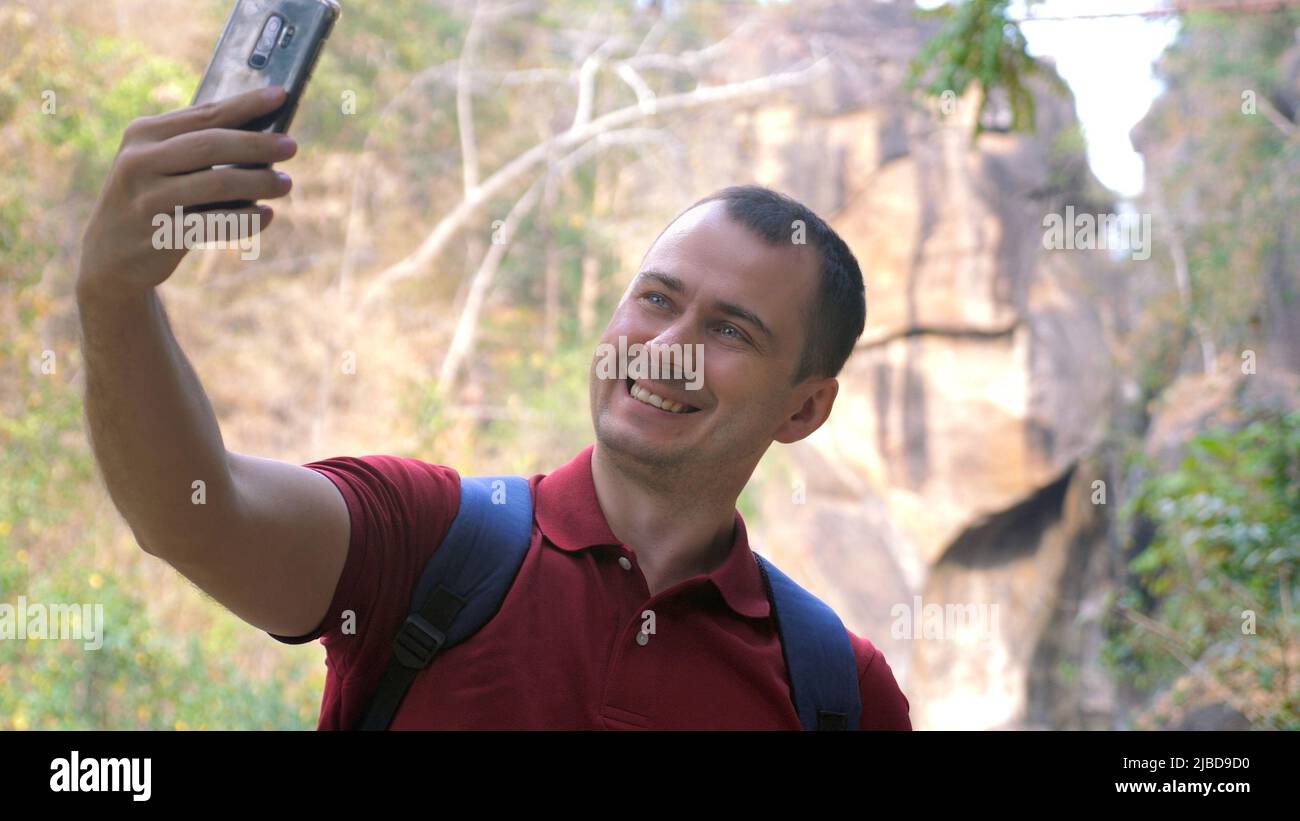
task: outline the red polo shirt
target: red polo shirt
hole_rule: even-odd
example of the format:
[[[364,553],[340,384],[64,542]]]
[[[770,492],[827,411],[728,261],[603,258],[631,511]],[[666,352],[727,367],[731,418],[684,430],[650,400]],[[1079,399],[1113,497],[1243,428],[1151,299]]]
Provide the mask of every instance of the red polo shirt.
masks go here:
[[[443,651],[415,681],[391,724],[396,729],[800,729],[771,609],[738,512],[734,542],[727,559],[711,573],[693,577],[651,596],[634,551],[613,536],[596,499],[589,447],[553,473],[531,478],[535,514],[532,543],[501,610],[483,629],[462,644]],[[331,458],[306,465],[328,476],[342,492],[351,516],[351,534],[347,559],[327,614],[315,632],[298,638],[274,637],[295,644],[319,638],[326,649],[327,675],[318,729],[344,729],[356,726],[390,658],[394,634],[406,617],[414,586],[428,559],[447,533],[459,506],[459,474],[451,468],[400,456]],[[869,640],[850,634],[858,663],[863,729],[910,729],[909,705],[883,655]],[[646,609],[655,611],[655,631],[644,645],[637,642]]]

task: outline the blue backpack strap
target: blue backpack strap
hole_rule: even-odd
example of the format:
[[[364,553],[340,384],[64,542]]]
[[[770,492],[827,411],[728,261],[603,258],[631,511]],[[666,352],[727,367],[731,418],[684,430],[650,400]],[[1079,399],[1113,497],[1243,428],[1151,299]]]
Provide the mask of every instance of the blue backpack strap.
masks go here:
[[[828,605],[793,581],[768,560],[754,553],[768,589],[791,683],[792,696],[802,727],[806,730],[857,730],[861,720],[861,699],[856,657],[848,633],[841,620]]]
[[[394,652],[359,729],[386,730],[417,675],[430,664],[439,651],[467,640],[496,615],[514,580],[531,542],[533,518],[531,491],[527,478],[511,476],[461,477],[461,501],[459,511],[442,543],[434,551],[414,589],[410,613],[394,640]]]

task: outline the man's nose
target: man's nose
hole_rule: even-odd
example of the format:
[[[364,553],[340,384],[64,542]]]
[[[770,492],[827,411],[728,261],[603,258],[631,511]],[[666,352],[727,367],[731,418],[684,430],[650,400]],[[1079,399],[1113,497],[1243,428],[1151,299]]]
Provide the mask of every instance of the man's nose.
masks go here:
[[[647,354],[660,363],[660,379],[665,382],[691,381],[701,365],[703,347],[696,344],[700,342],[698,324],[688,316],[683,315],[661,329],[659,333],[646,342]]]
[[[694,320],[684,314],[674,321],[660,329],[659,333],[646,342],[648,348],[652,350],[660,348],[668,348],[673,345],[682,346],[699,342]]]

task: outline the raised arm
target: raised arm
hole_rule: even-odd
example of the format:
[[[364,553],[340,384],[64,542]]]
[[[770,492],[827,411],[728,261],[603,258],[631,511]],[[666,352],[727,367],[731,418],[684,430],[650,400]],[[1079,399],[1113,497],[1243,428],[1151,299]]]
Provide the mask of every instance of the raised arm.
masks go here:
[[[111,497],[145,551],[162,558],[251,625],[282,636],[308,633],[323,618],[346,558],[350,522],[343,499],[328,478],[301,466],[229,453],[202,385],[173,335],[155,288],[174,272],[186,250],[154,248],[155,214],[173,215],[176,207],[218,202],[256,201],[284,196],[291,189],[288,177],[268,168],[213,168],[229,164],[269,164],[290,158],[297,148],[287,136],[237,130],[237,126],[281,105],[284,92],[276,88],[135,121],[130,125],[84,236],[77,289],[86,377],[86,412],[92,446]],[[219,213],[257,214],[264,228],[272,216],[270,208],[261,206]]]

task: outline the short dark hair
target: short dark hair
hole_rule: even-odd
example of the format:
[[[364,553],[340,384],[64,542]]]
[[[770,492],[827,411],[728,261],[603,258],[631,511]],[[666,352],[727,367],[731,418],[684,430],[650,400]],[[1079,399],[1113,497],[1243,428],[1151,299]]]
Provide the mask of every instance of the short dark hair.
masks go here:
[[[811,376],[833,377],[839,374],[864,330],[866,315],[865,287],[859,264],[846,243],[828,224],[803,204],[788,196],[762,186],[748,185],[727,187],[699,200],[687,210],[715,201],[724,201],[727,215],[772,246],[790,246],[794,241],[796,220],[803,225],[803,239],[819,251],[821,266],[818,288],[809,305],[805,324],[807,336],[793,380],[797,383]]]

